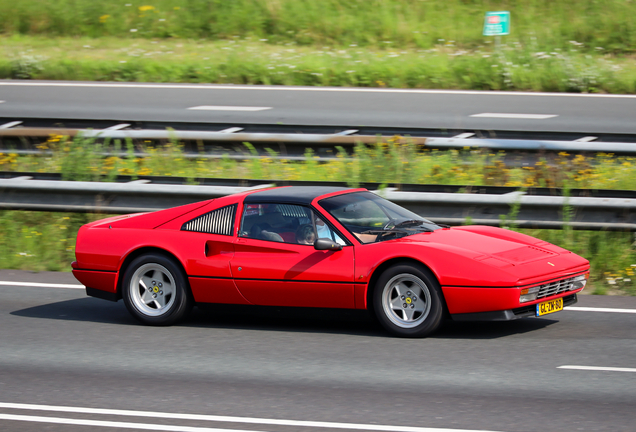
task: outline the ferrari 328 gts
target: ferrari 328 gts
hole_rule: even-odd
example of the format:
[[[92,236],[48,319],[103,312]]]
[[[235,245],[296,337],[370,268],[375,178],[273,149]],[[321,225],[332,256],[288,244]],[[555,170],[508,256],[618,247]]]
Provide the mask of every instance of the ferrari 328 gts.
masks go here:
[[[82,226],[78,233],[73,274],[84,285],[89,296],[116,301],[121,298],[132,315],[146,325],[168,325],[184,319],[195,303],[370,309],[389,332],[401,337],[424,337],[436,330],[444,318],[456,320],[508,320],[557,312],[577,301],[577,295],[585,286],[589,276],[589,262],[583,258],[562,248],[529,236],[504,229],[482,226],[449,227],[431,222],[367,190],[330,187],[280,187],[246,192],[160,211],[107,218]]]

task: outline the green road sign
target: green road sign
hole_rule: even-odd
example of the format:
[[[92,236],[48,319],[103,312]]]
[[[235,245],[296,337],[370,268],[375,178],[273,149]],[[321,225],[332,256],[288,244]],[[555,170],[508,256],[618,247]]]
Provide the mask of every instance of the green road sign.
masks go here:
[[[495,36],[508,35],[510,32],[510,12],[506,11],[498,11],[496,12],[486,12],[483,31],[483,36]]]

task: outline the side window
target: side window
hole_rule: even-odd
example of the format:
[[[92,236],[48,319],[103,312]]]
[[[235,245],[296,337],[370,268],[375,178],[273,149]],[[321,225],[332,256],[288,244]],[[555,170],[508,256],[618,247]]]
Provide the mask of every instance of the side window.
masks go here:
[[[325,237],[346,244],[326,223],[316,216],[311,209],[303,206],[284,204],[247,204],[244,209],[239,236],[244,237],[270,241],[297,244],[313,245],[317,237]]]
[[[181,230],[213,234],[232,236],[233,234],[234,223],[237,206],[235,205],[230,205],[204,214],[183,224]]]
[[[333,231],[327,223],[317,215],[314,212],[315,216],[315,225],[317,234],[316,238],[327,238],[343,246],[347,244],[335,231]]]

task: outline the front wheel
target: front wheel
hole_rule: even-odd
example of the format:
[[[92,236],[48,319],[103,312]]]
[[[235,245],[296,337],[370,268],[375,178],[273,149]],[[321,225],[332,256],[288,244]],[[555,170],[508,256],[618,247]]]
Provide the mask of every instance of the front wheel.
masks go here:
[[[136,258],[126,270],[122,286],[124,303],[131,314],[142,323],[150,325],[170,325],[185,317],[191,310],[193,302],[188,289],[186,280],[182,270],[173,260],[165,256],[157,254],[147,254]]]
[[[442,320],[443,310],[443,299],[439,285],[434,276],[427,270],[418,266],[406,264],[401,264],[389,268],[382,273],[375,286],[373,296],[373,305],[375,314],[383,327],[396,336],[405,337],[424,337],[432,333],[439,328]]]

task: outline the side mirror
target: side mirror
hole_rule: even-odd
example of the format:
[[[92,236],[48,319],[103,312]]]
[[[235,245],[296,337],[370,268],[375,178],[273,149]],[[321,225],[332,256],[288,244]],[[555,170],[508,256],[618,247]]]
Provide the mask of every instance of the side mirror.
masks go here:
[[[318,238],[314,243],[314,249],[319,250],[339,251],[342,250],[342,245],[338,244],[330,239],[326,238]]]

